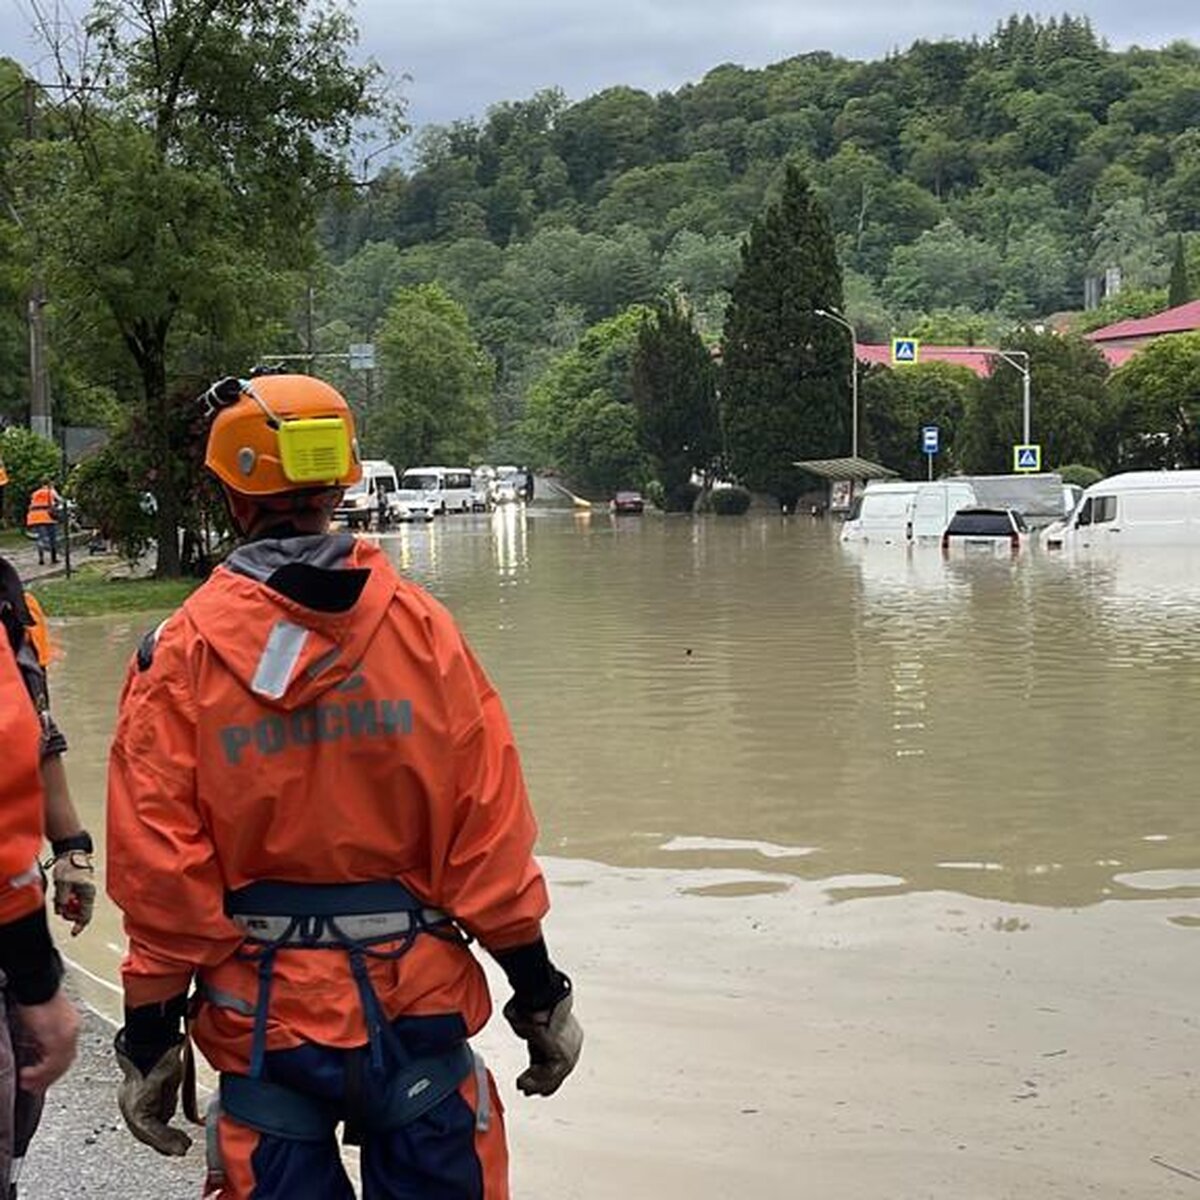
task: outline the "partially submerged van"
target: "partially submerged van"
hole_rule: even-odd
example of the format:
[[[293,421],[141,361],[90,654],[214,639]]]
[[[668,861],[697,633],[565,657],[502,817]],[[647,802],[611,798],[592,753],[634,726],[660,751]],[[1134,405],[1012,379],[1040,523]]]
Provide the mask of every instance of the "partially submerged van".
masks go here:
[[[872,481],[853,502],[843,525],[840,538],[844,542],[859,541],[864,542],[907,543],[910,506],[920,484],[909,481],[879,482]]]
[[[399,486],[395,469],[390,462],[382,460],[365,460],[362,464],[362,478],[356,483],[347,488],[341,502],[335,510],[334,518],[345,522],[349,529],[369,530],[374,520],[378,526],[381,514],[385,523],[391,508],[393,498]]]
[[[1081,501],[1060,533],[1046,543],[1049,548],[1103,549],[1129,546],[1180,545],[1200,545],[1200,470],[1128,472],[1100,481],[1085,490]]]
[[[472,471],[468,468],[451,468],[440,466],[410,468],[405,471],[400,481],[398,500],[401,505],[427,505],[432,512],[443,514],[453,511],[472,512],[473,492]]]
[[[891,544],[905,544],[915,541],[938,541],[958,508],[973,506],[979,502],[969,482],[957,478],[929,482],[901,481],[877,483],[872,482],[854,502],[844,524],[841,536],[842,541],[858,541]]]

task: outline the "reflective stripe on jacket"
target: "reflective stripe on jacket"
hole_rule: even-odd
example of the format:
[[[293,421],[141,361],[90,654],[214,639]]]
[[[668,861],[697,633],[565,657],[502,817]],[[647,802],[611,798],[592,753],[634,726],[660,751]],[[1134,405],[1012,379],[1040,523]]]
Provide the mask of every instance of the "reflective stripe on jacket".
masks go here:
[[[5,763],[0,775],[0,924],[7,924],[37,910],[44,903],[37,860],[42,845],[44,824],[43,794],[39,771],[40,724],[17,667],[8,638],[0,629],[0,743],[4,745]]]
[[[446,911],[489,949],[500,950],[537,940],[547,903],[544,881],[532,854],[536,831],[509,725],[496,694],[446,611],[423,590],[398,578],[378,546],[330,536],[253,544],[216,572],[161,629],[147,666],[129,668],[110,761],[108,812],[108,891],[125,913],[130,950],[123,969],[127,1004],[141,1005],[178,995],[197,972],[206,990],[233,1002],[203,1007],[194,1029],[198,1043],[219,1070],[246,1070],[257,981],[254,965],[235,955],[243,936],[223,910],[224,892],[264,880],[322,883],[399,879],[426,904]],[[274,964],[267,1048],[286,1048],[304,1040],[345,1047],[364,1044],[366,1031],[351,970],[342,954],[284,948]],[[402,961],[372,960],[371,982],[387,1015],[458,1015],[466,1035],[479,1030],[491,1012],[485,977],[471,953],[455,941],[423,936]],[[349,611],[331,613],[306,608],[260,581],[298,562],[327,567],[332,557],[363,584]]]

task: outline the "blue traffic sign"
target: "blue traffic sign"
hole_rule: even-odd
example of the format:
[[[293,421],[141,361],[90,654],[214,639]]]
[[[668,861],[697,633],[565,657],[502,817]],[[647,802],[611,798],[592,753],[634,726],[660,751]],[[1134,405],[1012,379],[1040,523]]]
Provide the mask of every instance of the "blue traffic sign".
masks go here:
[[[1019,444],[1013,446],[1013,467],[1015,472],[1041,472],[1041,444]]]
[[[915,365],[919,358],[919,341],[914,338],[892,338],[892,361],[894,365]]]
[[[923,453],[932,455],[939,453],[940,443],[940,431],[938,426],[926,426],[922,428],[922,449]]]

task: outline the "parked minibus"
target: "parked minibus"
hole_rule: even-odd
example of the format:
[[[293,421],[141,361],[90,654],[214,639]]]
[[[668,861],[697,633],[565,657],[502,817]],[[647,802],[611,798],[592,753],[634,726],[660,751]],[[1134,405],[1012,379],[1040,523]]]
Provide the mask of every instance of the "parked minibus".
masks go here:
[[[1063,549],[1100,549],[1130,546],[1177,545],[1200,545],[1200,470],[1128,472],[1102,480],[1086,489],[1080,502],[1056,540]]]
[[[438,466],[408,468],[401,477],[399,495],[401,501],[425,501],[435,513],[444,514],[448,512],[470,512],[472,508],[473,479],[471,470],[467,467],[455,468]]]

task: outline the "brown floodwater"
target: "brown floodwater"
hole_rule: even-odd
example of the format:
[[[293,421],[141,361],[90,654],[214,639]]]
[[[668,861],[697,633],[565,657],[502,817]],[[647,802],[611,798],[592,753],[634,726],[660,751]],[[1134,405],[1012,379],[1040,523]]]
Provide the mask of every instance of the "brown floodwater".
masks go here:
[[[1200,671],[1200,567],[1178,558],[1071,562],[1035,553],[1013,560],[945,562],[938,551],[841,546],[835,524],[801,518],[700,519],[557,513],[511,507],[488,516],[449,518],[383,539],[396,565],[451,607],[501,691],[516,729],[541,827],[541,853],[616,867],[739,872],[732,878],[696,879],[695,894],[731,898],[788,889],[790,880],[817,881],[834,900],[939,890],[1035,906],[1079,908],[1105,900],[1200,896],[1200,841],[1191,793]],[[78,803],[93,830],[102,831],[104,757],[124,668],[142,633],[159,618],[146,616],[66,621],[56,629],[62,653],[53,673],[54,706],[71,742],[70,773]],[[75,949],[94,973],[111,981],[121,938],[111,911]]]

